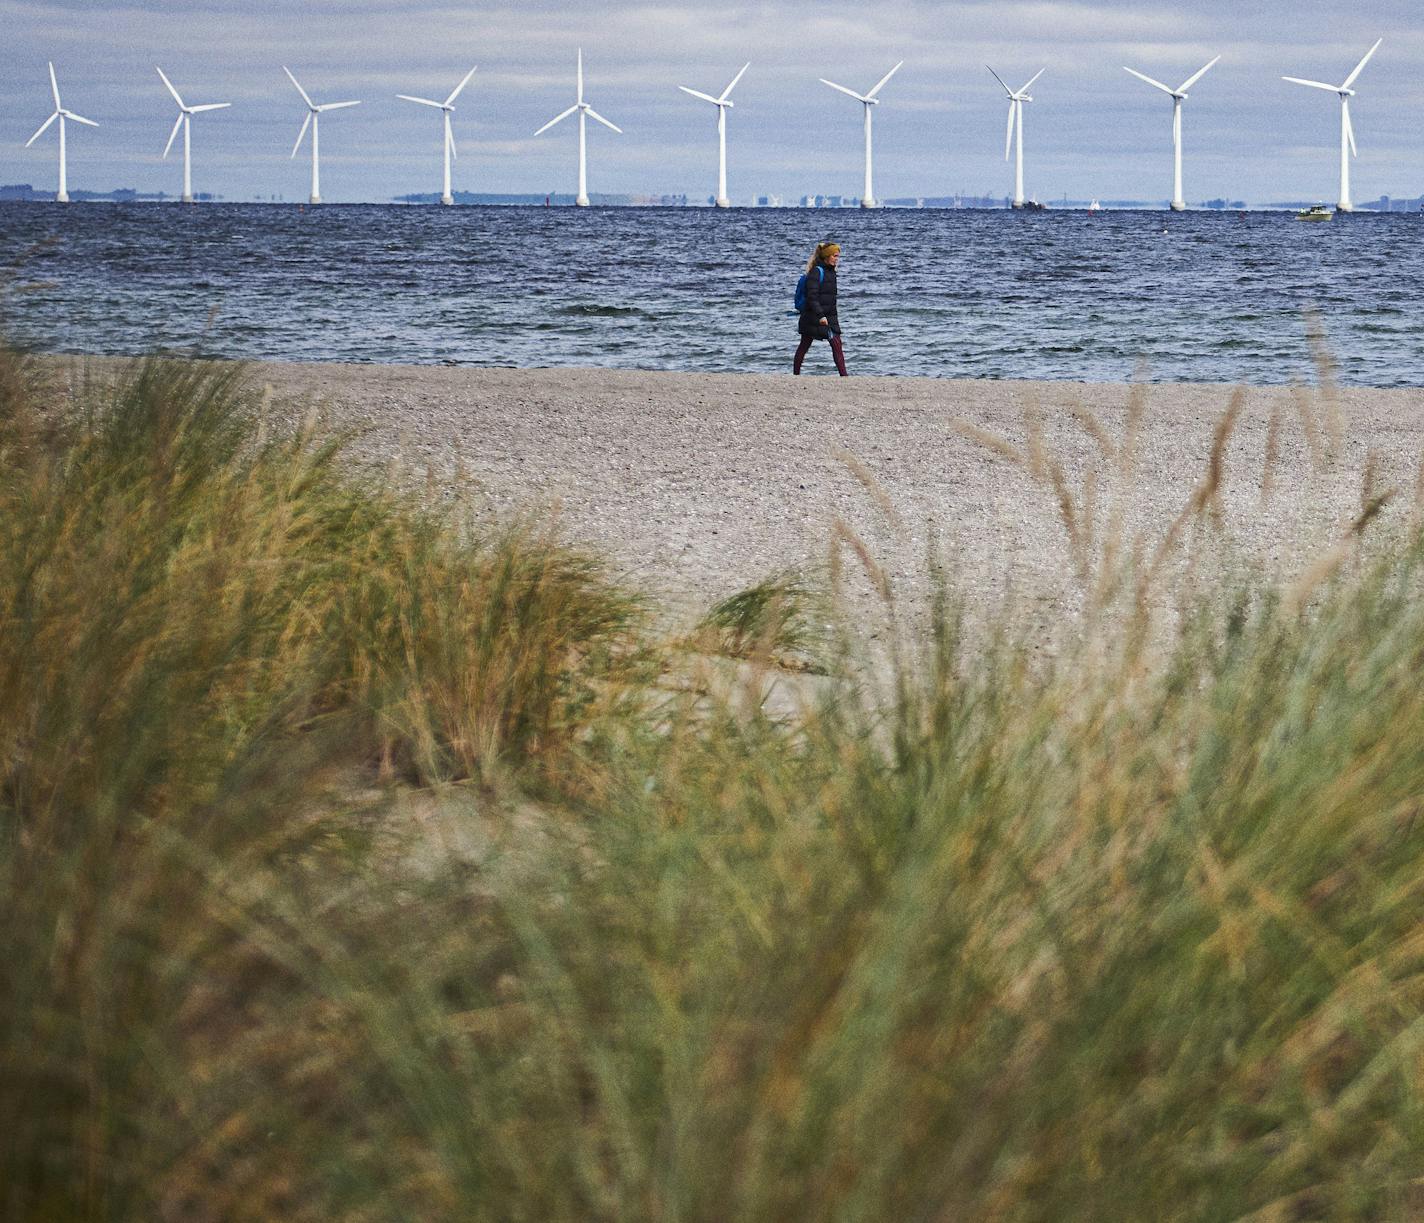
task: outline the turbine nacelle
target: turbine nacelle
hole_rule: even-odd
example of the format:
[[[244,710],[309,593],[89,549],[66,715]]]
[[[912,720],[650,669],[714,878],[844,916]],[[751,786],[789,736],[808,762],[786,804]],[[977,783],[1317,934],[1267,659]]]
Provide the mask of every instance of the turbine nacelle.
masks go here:
[[[473,67],[451,93],[443,103],[430,99],[409,95],[395,95],[399,99],[404,100],[438,109],[448,113],[455,111],[455,101],[473,77],[477,67]]]
[[[163,159],[167,159],[180,131],[186,121],[196,114],[229,108],[232,104],[226,103],[191,105],[186,104],[175,87],[163,71],[156,66],[155,69],[163,83],[178,105],[179,113],[171,132],[163,153]],[[185,182],[184,201],[190,198],[188,178],[191,172],[187,161],[187,146],[185,137]]]
[[[58,119],[73,121],[84,125],[98,127],[97,123],[63,107],[53,64],[49,62],[48,66],[55,109],[52,113],[24,146],[29,149],[47,129]]]
[[[747,62],[718,97],[684,86],[677,87],[683,92],[695,98],[705,101],[722,109],[733,108],[735,104],[729,99],[731,94],[751,65]]]
[[[871,89],[862,94],[824,78],[819,78],[822,83],[853,98],[868,107],[878,105],[881,100],[877,96],[881,90],[902,66],[904,61],[900,61]]]

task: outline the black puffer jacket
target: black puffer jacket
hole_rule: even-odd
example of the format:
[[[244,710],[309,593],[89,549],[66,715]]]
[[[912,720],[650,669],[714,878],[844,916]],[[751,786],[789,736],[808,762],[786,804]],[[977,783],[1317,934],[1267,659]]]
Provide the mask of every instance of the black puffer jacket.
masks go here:
[[[819,271],[824,273],[823,278],[814,267],[806,278],[805,308],[801,312],[798,324],[798,333],[825,340],[831,334],[839,335],[841,331],[837,313],[837,283],[836,268],[822,264]],[[828,319],[829,327],[820,324],[822,318]]]

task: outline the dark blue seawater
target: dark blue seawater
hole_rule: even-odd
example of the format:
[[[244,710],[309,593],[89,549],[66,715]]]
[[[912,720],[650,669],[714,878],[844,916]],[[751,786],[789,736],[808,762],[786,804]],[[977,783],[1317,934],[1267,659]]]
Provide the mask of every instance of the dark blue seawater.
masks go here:
[[[828,236],[842,243],[841,316],[853,373],[960,377],[1123,380],[1144,360],[1152,379],[1280,383],[1311,375],[1301,310],[1319,307],[1345,382],[1374,386],[1424,386],[1424,216],[1358,214],[1326,224],[1301,224],[1289,214],[883,211],[465,208],[380,206],[74,205],[0,204],[0,261],[16,268],[0,291],[0,323],[15,342],[49,351],[123,355],[175,347],[225,357],[718,371],[787,371],[796,336],[789,308],[796,277],[814,241]]]

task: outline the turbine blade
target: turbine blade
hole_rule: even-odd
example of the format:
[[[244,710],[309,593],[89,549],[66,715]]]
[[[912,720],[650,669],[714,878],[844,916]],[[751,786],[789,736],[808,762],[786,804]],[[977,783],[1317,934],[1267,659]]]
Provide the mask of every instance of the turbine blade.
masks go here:
[[[1191,76],[1179,87],[1178,92],[1185,93],[1203,77],[1222,57],[1218,55],[1196,73]]]
[[[1181,142],[1182,130],[1182,110],[1180,105],[1174,106],[1173,129],[1173,135],[1174,147],[1179,146]]]
[[[719,100],[706,93],[683,86],[677,87],[684,92],[696,98],[707,101],[714,104],[720,104]]]
[[[458,152],[452,130],[447,128],[446,133],[446,142],[453,158],[458,160]]]
[[[1316,81],[1287,76],[1281,78],[1286,81],[1320,89],[1333,93],[1339,93],[1340,87]]]
[[[1169,94],[1173,94],[1174,91],[1161,82],[1149,77],[1142,73],[1130,68],[1124,67],[1125,71],[1152,86]]]
[[[1002,77],[990,67],[987,64],[986,67],[1005,90],[1006,94],[1012,98],[1013,92],[1004,81]]]
[[[533,134],[536,136],[548,130],[564,119],[574,114],[579,109],[577,104],[562,112],[539,129]]]
[[[156,66],[156,70],[168,90],[181,109],[185,108],[184,102],[176,89],[160,68]]]
[[[449,106],[453,104],[455,100],[464,89],[476,71],[476,67],[472,67],[456,88],[447,98],[444,105]]]
[[[726,101],[734,89],[750,66],[748,61],[736,75],[717,100],[718,102]]]
[[[1349,115],[1348,104],[1342,107],[1342,120],[1348,142],[1352,156],[1358,157],[1358,155],[1353,125]]]
[[[60,116],[57,110],[46,120],[25,145],[24,147],[28,148],[34,144],[39,138],[55,121]]]
[[[1029,88],[1041,77],[1046,69],[1046,67],[1041,69],[1030,78],[1018,92],[1022,94],[1026,93]]]
[[[622,130],[612,123],[600,115],[589,106],[586,113],[592,118],[617,133],[622,134]]]
[[[396,95],[398,99],[405,100],[435,108],[443,111],[445,109],[444,105],[433,100],[407,95]]]
[[[312,120],[312,111],[309,110],[305,118],[292,152],[291,157],[294,158],[299,150]]]
[[[832,88],[848,95],[861,102],[867,101],[866,97],[848,88],[825,79],[826,78],[819,78],[821,82]]]
[[[1342,84],[1341,88],[1349,88],[1353,84],[1382,43],[1382,37],[1369,50]]]
[[[54,68],[53,64],[51,61],[48,65],[56,114],[63,109]]]
[[[353,107],[362,104],[358,101],[345,101],[320,105],[315,108],[318,113],[340,109]]]
[[[904,61],[903,60],[898,63],[866,94],[866,98],[871,99],[875,98],[878,93],[902,66]]]
[[[163,154],[165,160],[169,154],[182,126],[184,114],[180,111],[171,133]]]
[[[97,127],[100,125],[96,122],[67,110],[62,112],[63,116],[72,121],[89,126]]]
[[[288,68],[284,64],[283,69],[303,99],[309,107],[313,107],[314,104],[309,96]]]
[[[1008,108],[1008,116],[1006,136],[1006,142],[1005,161],[1008,161],[1011,153],[1015,113],[1015,103],[1011,98]]]
[[[188,108],[190,113],[199,113],[212,111],[220,109],[230,108],[232,104],[228,103],[221,103],[219,104],[207,104],[199,105]]]
[[[582,58],[581,47],[578,51],[577,64],[577,99],[578,103],[583,103],[584,85]]]

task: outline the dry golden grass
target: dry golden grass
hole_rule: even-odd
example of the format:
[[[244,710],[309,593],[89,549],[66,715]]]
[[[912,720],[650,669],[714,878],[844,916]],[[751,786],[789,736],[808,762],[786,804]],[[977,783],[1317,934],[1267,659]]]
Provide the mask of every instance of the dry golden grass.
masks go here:
[[[1161,541],[1128,540],[1096,487],[1072,488],[1031,421],[1026,449],[982,438],[1054,495],[1099,617],[1046,664],[1006,629],[965,641],[948,585],[925,638],[901,643],[889,694],[862,688],[854,658],[825,657],[836,673],[795,718],[771,718],[759,702],[667,691],[636,600],[535,522],[485,527],[353,488],[321,433],[267,437],[240,376],[158,362],[138,367],[63,429],[8,354],[0,360],[0,418],[14,423],[0,464],[0,1215],[29,1219],[1406,1219],[1424,1212],[1424,819],[1424,537],[1364,557],[1357,543],[1389,493],[1370,481],[1333,562],[1296,592],[1225,577],[1185,590],[1165,632],[1142,580],[1168,581]],[[784,578],[727,601],[707,621],[758,668],[795,634],[815,591]],[[1172,548],[1210,547],[1234,416],[1227,412],[1201,483],[1188,491]],[[1147,399],[1136,391],[1120,437],[1093,437],[1105,461],[1132,472]],[[831,582],[848,551],[894,612],[889,579],[864,541],[840,529]]]

